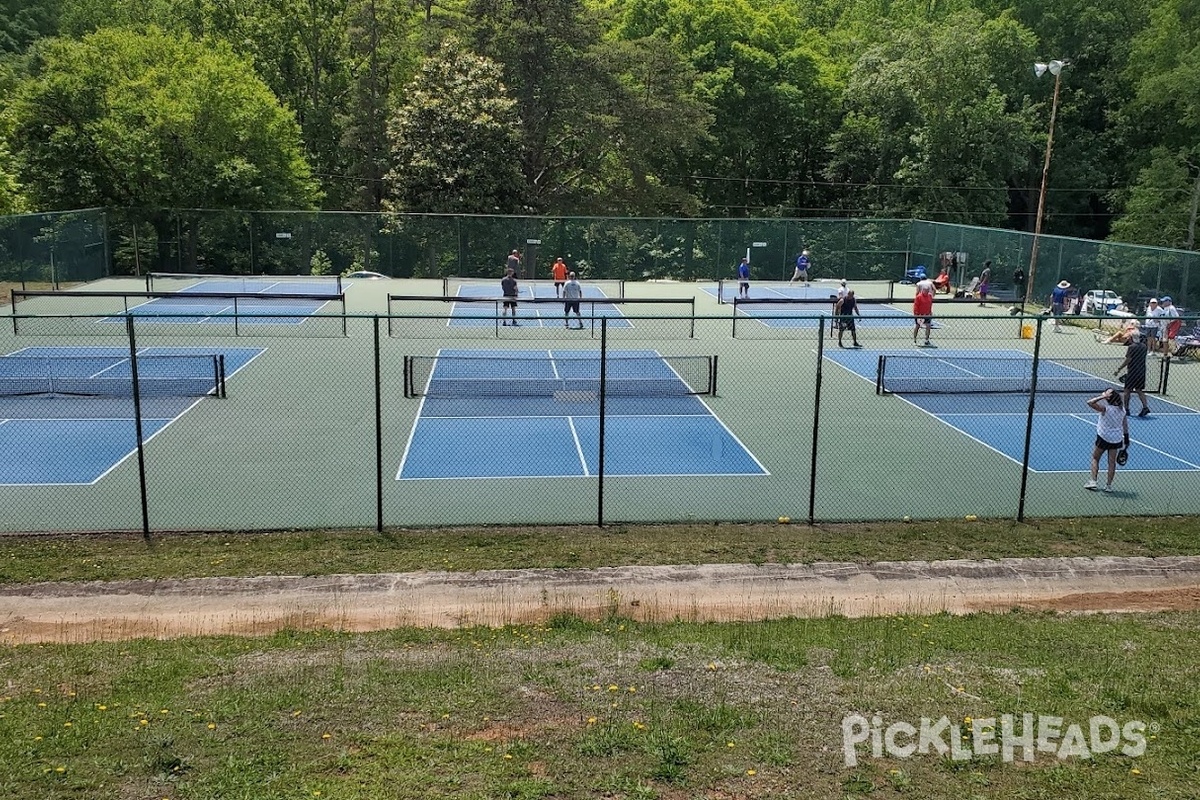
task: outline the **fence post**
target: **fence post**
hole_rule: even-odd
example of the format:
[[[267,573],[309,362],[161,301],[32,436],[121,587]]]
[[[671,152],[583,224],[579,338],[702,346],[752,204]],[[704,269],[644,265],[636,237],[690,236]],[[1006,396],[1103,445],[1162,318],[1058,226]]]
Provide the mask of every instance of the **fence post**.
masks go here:
[[[604,485],[605,463],[606,395],[607,324],[607,317],[600,317],[601,331],[598,398],[599,406],[598,449],[598,496],[597,525],[602,528],[604,524]]]
[[[149,542],[151,538],[150,527],[148,515],[148,504],[144,449],[143,422],[141,410],[136,341],[134,327],[134,315],[126,315],[126,328],[128,337],[131,367],[132,394],[134,414],[141,507],[144,539]]]
[[[381,369],[380,321],[378,315],[373,318],[374,342],[374,375],[376,442],[377,520],[376,530],[381,533],[384,527],[383,496],[383,449]]]
[[[1045,317],[1039,316],[1037,320],[1030,386],[1022,464],[1022,469],[1017,516],[1017,522],[1024,522],[1028,478],[1037,383],[1037,378],[1040,350],[1044,328]]]
[[[823,370],[824,324],[824,315],[818,320],[817,333],[817,361],[815,373],[814,404],[814,415],[812,428],[808,516],[808,523],[812,525],[815,521],[815,496],[818,453],[818,438]]]

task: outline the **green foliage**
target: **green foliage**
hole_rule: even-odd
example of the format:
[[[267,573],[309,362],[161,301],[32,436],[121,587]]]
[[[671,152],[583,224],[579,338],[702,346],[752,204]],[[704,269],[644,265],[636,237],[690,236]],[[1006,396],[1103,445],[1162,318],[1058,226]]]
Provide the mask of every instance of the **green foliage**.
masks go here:
[[[436,54],[427,59],[414,81],[407,87],[405,104],[397,110],[389,128],[393,168],[388,176],[394,209],[407,211],[458,213],[511,213],[517,210],[521,194],[521,179],[515,154],[519,144],[518,120],[514,101],[507,97],[499,66],[464,49],[456,40],[447,40]]]
[[[852,208],[891,209],[922,208],[927,216],[977,224],[995,224],[1003,218],[1007,207],[1007,188],[1028,161],[1039,127],[1029,114],[1010,99],[1012,77],[1007,91],[995,81],[1013,61],[1027,55],[1032,63],[1032,34],[1011,19],[988,20],[971,11],[898,33],[893,41],[874,47],[858,61],[847,88],[847,117],[842,129],[833,135],[828,175],[864,187],[855,193]]]
[[[250,64],[222,44],[171,35],[153,28],[144,33],[105,28],[76,41],[63,39],[47,42],[36,74],[22,83],[8,111],[19,174],[34,203],[47,208],[144,204],[153,207],[293,207],[310,205],[317,195],[299,144],[296,123],[255,74]]]

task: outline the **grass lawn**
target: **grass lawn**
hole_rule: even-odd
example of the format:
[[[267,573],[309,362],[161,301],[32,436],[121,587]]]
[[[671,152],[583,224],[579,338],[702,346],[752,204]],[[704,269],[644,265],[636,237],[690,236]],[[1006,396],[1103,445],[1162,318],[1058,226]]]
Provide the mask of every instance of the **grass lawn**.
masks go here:
[[[0,647],[0,794],[6,798],[252,798],[259,800],[314,798],[556,798],[821,798],[1195,798],[1200,732],[1200,613],[1072,616],[1015,612],[1002,615],[797,619],[752,623],[639,623],[611,615],[595,623],[565,614],[542,626],[445,630],[405,629],[369,634],[290,631],[262,638],[224,637]],[[298,532],[161,536],[149,544],[129,536],[0,537],[0,584],[85,580],[683,563],[748,563],[1111,555],[1191,555],[1200,551],[1195,519],[1103,519],[1015,523],[995,521],[829,526],[786,525]],[[1017,746],[1015,760],[974,751],[974,736],[1012,714],[1020,735],[1025,713],[1046,725],[1061,717],[1044,750]],[[890,725],[921,727],[923,717],[938,731],[921,751],[904,758],[881,746]],[[881,755],[875,757],[869,730],[848,764],[842,728],[854,714],[878,727]],[[1089,728],[1097,714],[1128,728],[1116,749],[1103,752],[1110,733]],[[1121,752],[1139,738],[1145,752]]]
[[[1098,518],[1051,520],[1022,524],[1008,521],[964,520],[846,525],[703,525],[395,530],[381,534],[370,531],[187,534],[161,535],[147,545],[140,537],[95,535],[0,537],[0,583],[267,575],[307,575],[541,567],[545,568],[708,563],[791,563],[1089,556],[1155,556],[1200,554],[1200,527],[1194,518]]]
[[[562,798],[1068,798],[1195,798],[1200,709],[1195,655],[1200,648],[1196,613],[1071,617],[1015,613],[995,615],[796,620],[743,624],[640,624],[614,617],[593,624],[567,615],[541,627],[441,631],[409,629],[377,634],[284,633],[264,639],[222,638],[6,648],[0,653],[0,793],[7,798]],[[1033,762],[1006,762],[1000,755],[873,757],[869,741],[856,747],[857,764],[847,766],[841,728],[846,715],[878,716],[884,725],[945,717],[969,736],[974,720],[1024,714],[1062,717],[1061,730],[1079,724],[1090,748],[1089,718],[1104,714],[1120,724],[1145,723],[1145,753],[1133,756],[1116,751],[1060,758],[1066,733],[1049,738],[1053,752],[1032,752]]]

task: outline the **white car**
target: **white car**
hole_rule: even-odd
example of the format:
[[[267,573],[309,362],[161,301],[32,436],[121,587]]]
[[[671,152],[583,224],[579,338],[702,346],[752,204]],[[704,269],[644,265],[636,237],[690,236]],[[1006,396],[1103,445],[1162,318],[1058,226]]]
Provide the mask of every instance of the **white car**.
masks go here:
[[[1084,295],[1081,313],[1087,315],[1133,316],[1126,310],[1124,300],[1113,291],[1097,289],[1088,292]]]

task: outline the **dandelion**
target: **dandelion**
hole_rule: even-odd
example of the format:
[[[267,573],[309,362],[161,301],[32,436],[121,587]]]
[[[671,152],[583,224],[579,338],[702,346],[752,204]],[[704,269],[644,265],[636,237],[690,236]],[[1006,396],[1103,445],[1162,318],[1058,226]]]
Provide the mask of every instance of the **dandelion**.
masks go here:
[[[507,760],[512,760],[513,757],[511,753],[506,753],[503,757]]]
[[[608,687],[608,691],[610,692],[614,692],[618,691],[620,687],[614,684],[610,684]]]
[[[708,671],[713,671],[717,669],[717,664],[716,666],[715,662],[710,662],[707,666]]]
[[[63,766],[59,766],[55,768],[55,772],[61,774],[65,773],[67,767]]]
[[[44,702],[39,702],[37,705],[38,708],[46,708],[47,706],[48,705]]]
[[[34,741],[42,741],[43,739],[44,738],[40,735],[38,735],[34,737]]]
[[[756,770],[751,768],[746,770],[746,775],[752,777],[756,775],[757,774]]]
[[[146,726],[149,724],[147,719],[144,718],[139,720],[140,727],[141,726]]]
[[[103,711],[107,711],[108,707],[105,705],[101,704],[96,706],[97,710],[103,712]]]
[[[628,692],[631,693],[636,693],[637,689],[636,686],[632,685],[628,687]]]
[[[593,684],[593,686],[591,687],[593,691],[599,691],[602,687],[598,684]]]
[[[589,717],[587,721],[588,726],[589,725],[593,725],[597,723],[597,718],[595,717]]]
[[[733,748],[736,746],[734,741],[730,741],[726,744],[727,748]]]
[[[207,728],[209,730],[215,730],[216,728],[216,724],[214,723],[208,723]]]
[[[444,719],[448,719],[450,718],[450,714],[448,713],[444,713],[441,718]]]
[[[72,727],[73,723],[69,721],[64,723],[64,728],[68,728]]]
[[[964,723],[969,725],[973,722],[973,718],[969,716],[965,716],[964,719]],[[962,691],[961,687],[958,691]]]
[[[327,740],[332,738],[332,734],[327,732],[323,733],[321,738],[324,740]]]
[[[292,714],[292,718],[298,717],[302,714],[302,710],[295,710]]]
[[[1141,775],[1142,774],[1140,770],[1139,769],[1135,767],[1130,770],[1131,774],[1137,775]]]

